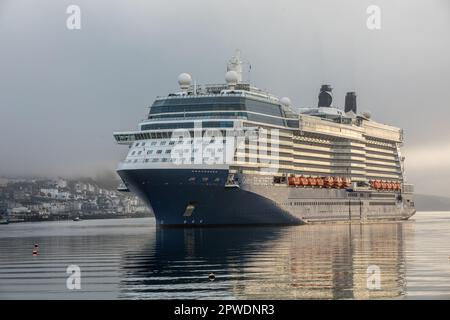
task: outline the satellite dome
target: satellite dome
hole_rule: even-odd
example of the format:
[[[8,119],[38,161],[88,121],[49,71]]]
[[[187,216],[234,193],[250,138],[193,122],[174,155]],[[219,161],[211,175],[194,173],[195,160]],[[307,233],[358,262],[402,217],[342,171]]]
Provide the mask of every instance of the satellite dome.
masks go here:
[[[365,118],[370,119],[371,117],[371,112],[369,111],[364,111],[362,114]]]
[[[230,70],[232,71],[228,71],[225,75],[225,79],[228,85],[236,85],[238,83],[239,77],[238,73],[236,71]]]
[[[282,97],[280,100],[280,102],[283,106],[290,107],[291,105],[291,100],[287,97]]]
[[[192,82],[192,80],[191,76],[187,73],[181,73],[178,77],[178,82],[182,90],[183,89],[188,89]]]

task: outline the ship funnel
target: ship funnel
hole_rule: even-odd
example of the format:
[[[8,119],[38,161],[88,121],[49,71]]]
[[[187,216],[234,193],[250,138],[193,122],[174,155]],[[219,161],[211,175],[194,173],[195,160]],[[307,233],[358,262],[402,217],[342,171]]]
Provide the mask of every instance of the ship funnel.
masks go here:
[[[357,109],[356,96],[355,92],[347,92],[345,98],[345,108],[344,110],[346,113],[351,111],[356,114],[357,113]]]
[[[318,107],[331,107],[332,103],[332,87],[329,85],[325,85],[325,84],[321,86],[320,92],[318,98],[319,98]]]

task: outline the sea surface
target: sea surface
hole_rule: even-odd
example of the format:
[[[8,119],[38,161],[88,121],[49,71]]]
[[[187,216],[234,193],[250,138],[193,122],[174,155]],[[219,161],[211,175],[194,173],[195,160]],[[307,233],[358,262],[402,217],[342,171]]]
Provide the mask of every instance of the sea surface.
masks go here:
[[[241,227],[177,229],[157,228],[153,218],[19,223],[0,226],[0,299],[243,299],[450,299],[450,212],[419,212],[410,221],[370,224],[330,224],[283,227]],[[66,269],[72,264],[79,267],[79,278]],[[37,256],[32,254],[35,244],[39,244]],[[76,289],[75,283],[80,283],[80,289]]]

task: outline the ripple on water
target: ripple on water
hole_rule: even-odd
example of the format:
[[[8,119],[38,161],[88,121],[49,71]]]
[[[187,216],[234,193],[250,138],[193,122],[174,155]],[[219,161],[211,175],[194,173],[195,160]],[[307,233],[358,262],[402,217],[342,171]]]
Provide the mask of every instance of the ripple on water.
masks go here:
[[[185,298],[190,299],[340,299],[393,298],[450,298],[450,212],[422,212],[415,215],[413,221],[359,225],[315,225],[288,227],[252,227],[185,229],[156,229],[153,219],[96,220],[13,224],[0,226],[0,298],[5,299],[80,299],[104,299],[108,298],[141,299]],[[67,265],[80,265],[82,278],[82,290],[66,289]],[[371,291],[367,287],[367,268],[376,265],[380,271],[380,289]],[[35,243],[40,243],[38,256],[31,255]],[[212,271],[216,276],[212,282],[208,276]]]

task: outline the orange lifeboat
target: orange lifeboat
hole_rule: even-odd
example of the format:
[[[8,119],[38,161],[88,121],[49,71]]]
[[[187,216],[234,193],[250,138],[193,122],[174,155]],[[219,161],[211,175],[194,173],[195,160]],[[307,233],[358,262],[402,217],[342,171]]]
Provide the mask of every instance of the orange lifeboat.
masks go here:
[[[300,184],[300,178],[297,176],[295,176],[294,181],[295,186],[299,186]]]
[[[329,188],[333,187],[334,182],[334,178],[330,176],[326,177],[325,176],[324,183],[327,188]]]
[[[392,182],[388,181],[386,184],[386,188],[389,190],[392,190],[393,188]]]
[[[351,186],[351,179],[348,177],[347,177],[343,179],[343,185],[346,189],[347,188]]]
[[[340,177],[336,177],[334,180],[334,186],[337,188],[341,188],[343,185],[343,179]]]
[[[324,179],[322,177],[318,177],[317,179],[316,177],[317,186],[321,188],[324,186]]]
[[[387,188],[387,183],[385,181],[381,181],[381,189],[386,190]]]
[[[381,189],[382,187],[381,181],[379,180],[375,180],[374,185],[376,189]]]
[[[308,178],[307,178],[303,176],[300,177],[301,183],[301,185],[304,186],[308,186],[309,182],[308,183]]]
[[[296,177],[290,176],[288,178],[288,185],[291,186],[295,186],[295,178]]]
[[[313,187],[317,185],[317,183],[316,178],[312,177],[309,177],[308,179],[309,185]]]
[[[376,184],[375,186],[376,182],[374,180],[371,180],[370,179],[369,184],[372,189],[376,189]]]

